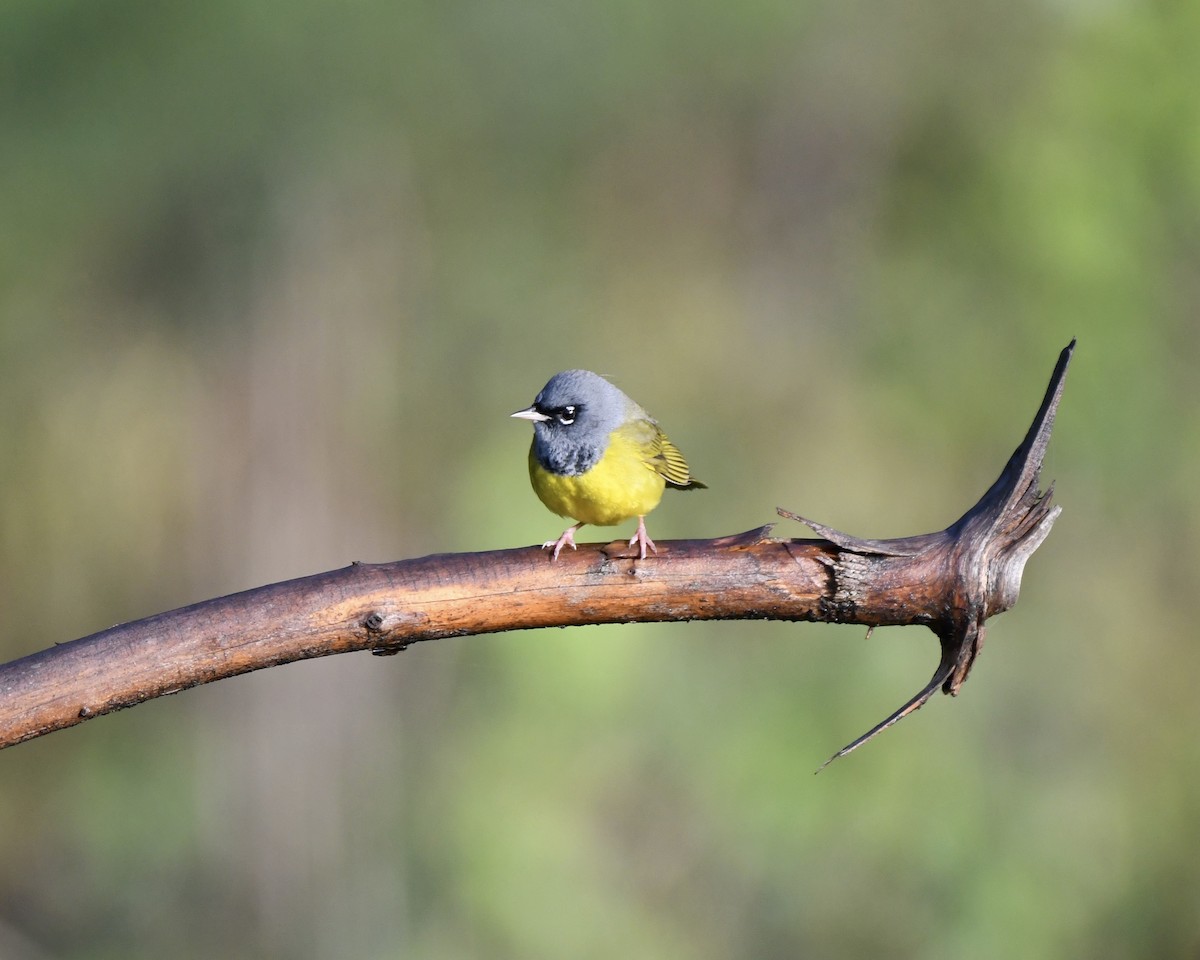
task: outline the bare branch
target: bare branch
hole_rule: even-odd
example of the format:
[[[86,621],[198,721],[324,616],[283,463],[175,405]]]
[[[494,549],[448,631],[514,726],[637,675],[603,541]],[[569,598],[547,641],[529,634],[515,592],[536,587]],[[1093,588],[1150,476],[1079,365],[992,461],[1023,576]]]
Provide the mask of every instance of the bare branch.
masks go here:
[[[392,655],[417,642],[451,636],[579,624],[744,618],[890,625],[923,624],[939,637],[942,658],[929,684],[894,714],[834,756],[843,756],[924,704],[938,688],[956,695],[982,646],[986,620],[1016,603],[1025,562],[1048,533],[1059,511],[1036,486],[1075,341],[1061,355],[1035,422],[1001,475],[975,507],[949,528],[937,533],[886,541],[858,539],[780,509],[779,514],[808,524],[823,540],[772,539],[769,526],[719,539],[660,542],[658,556],[638,561],[623,542],[584,545],[553,563],[536,547],[467,554],[448,554],[383,564],[363,564],[222,597],[112,628],[0,666],[0,748],[109,712],[218,679],[298,660],[363,650]]]

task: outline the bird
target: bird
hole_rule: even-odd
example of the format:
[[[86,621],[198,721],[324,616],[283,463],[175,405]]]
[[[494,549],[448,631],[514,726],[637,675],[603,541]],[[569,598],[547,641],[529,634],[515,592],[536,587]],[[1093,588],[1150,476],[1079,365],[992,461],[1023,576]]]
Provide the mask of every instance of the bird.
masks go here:
[[[638,559],[645,560],[648,549],[657,554],[657,547],[646,531],[645,516],[658,505],[665,488],[688,490],[707,488],[705,484],[693,478],[685,458],[653,419],[642,407],[602,376],[586,370],[574,369],[556,373],[544,386],[530,407],[511,413],[512,417],[532,421],[534,434],[528,457],[529,476],[536,495],[553,513],[576,520],[558,539],[545,542],[541,549],[552,549],[551,561],[557,560],[565,545],[577,549],[573,536],[583,525],[611,526],[637,516],[639,526],[628,546],[638,548]]]

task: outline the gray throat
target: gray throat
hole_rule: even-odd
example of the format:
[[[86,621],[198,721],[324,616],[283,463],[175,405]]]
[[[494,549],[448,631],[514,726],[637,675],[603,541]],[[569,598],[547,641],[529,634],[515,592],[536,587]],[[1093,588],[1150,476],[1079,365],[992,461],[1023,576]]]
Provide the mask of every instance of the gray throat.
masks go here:
[[[569,476],[579,476],[590,470],[599,462],[607,447],[607,437],[583,438],[565,436],[561,430],[542,423],[535,424],[533,446],[534,454],[539,464],[551,473]]]

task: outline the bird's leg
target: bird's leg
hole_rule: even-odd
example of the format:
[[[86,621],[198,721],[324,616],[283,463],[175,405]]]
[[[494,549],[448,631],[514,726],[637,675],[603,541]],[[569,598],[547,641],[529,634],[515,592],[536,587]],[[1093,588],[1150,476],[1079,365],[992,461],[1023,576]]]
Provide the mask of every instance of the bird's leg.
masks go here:
[[[639,516],[639,521],[638,528],[634,536],[629,542],[629,546],[639,545],[639,559],[645,559],[647,554],[647,547],[657,555],[657,549],[655,544],[648,536],[645,525],[644,516]]]
[[[562,549],[566,545],[570,545],[573,549],[577,549],[574,539],[575,532],[585,524],[581,522],[573,525],[565,530],[557,540],[551,540],[542,544],[542,550],[553,548],[552,561],[557,559]]]

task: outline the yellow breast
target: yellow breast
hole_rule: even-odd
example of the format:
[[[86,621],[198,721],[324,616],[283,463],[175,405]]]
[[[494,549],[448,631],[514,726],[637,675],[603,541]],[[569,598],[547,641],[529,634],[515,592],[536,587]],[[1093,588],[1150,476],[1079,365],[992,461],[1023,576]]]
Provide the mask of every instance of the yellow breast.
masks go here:
[[[529,459],[529,469],[532,485],[539,498],[552,512],[589,524],[606,526],[649,513],[659,504],[666,482],[647,459],[652,453],[643,439],[632,437],[621,427],[611,435],[607,449],[597,464],[585,474],[572,476],[551,473],[539,464],[531,447]]]

